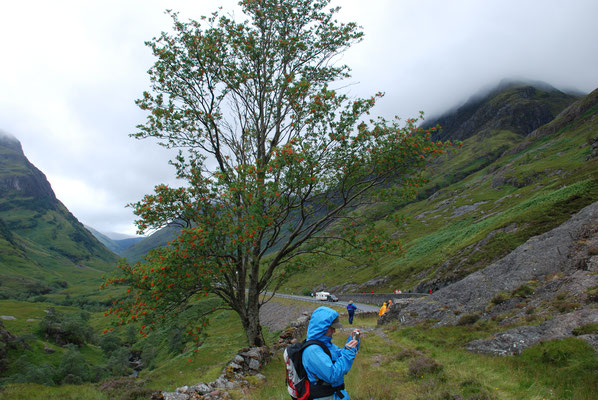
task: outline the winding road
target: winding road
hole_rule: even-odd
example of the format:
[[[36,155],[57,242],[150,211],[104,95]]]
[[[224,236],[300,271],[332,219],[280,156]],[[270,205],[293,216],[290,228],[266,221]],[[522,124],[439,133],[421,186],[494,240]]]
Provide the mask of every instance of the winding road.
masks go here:
[[[303,296],[284,294],[280,293],[276,293],[274,297],[279,297],[284,298],[301,301],[316,303],[323,305],[332,305],[344,307],[348,306],[348,302],[344,301],[340,301],[332,303],[330,302],[317,300],[309,296]],[[356,313],[365,312],[379,312],[379,307],[361,303],[353,303],[357,308]],[[265,293],[271,295],[270,291]]]

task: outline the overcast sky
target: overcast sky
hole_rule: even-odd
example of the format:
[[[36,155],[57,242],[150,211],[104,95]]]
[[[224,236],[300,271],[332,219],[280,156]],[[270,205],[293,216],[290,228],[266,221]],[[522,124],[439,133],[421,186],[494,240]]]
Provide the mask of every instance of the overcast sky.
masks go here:
[[[21,141],[25,154],[48,178],[57,196],[80,221],[103,232],[135,233],[133,213],[125,204],[139,200],[158,183],[174,183],[174,169],[166,163],[173,154],[149,141],[140,141],[127,137],[145,117],[133,102],[150,86],[146,71],[155,60],[143,42],[170,28],[170,19],[163,13],[166,8],[180,11],[183,18],[197,19],[223,5],[225,9],[235,9],[237,1],[229,0],[162,1],[156,0],[49,1],[45,0],[3,1],[0,16],[1,57],[0,64],[0,131],[8,132]],[[598,32],[596,28],[598,0],[473,0],[467,1],[429,0],[335,0],[342,8],[340,19],[361,24],[366,35],[363,41],[350,49],[341,59],[354,70],[348,89],[351,95],[368,96],[382,90],[387,94],[377,107],[377,112],[385,116],[415,117],[420,109],[430,117],[457,105],[482,88],[512,77],[545,81],[559,88],[589,92],[598,87]]]

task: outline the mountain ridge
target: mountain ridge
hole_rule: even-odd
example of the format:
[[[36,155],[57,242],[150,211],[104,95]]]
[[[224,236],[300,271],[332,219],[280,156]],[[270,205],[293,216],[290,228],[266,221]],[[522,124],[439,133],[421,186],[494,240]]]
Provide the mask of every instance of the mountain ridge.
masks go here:
[[[464,140],[482,131],[495,130],[510,130],[521,135],[525,136],[541,126],[554,119],[561,110],[578,99],[578,97],[564,93],[548,84],[541,82],[532,83],[524,81],[510,81],[504,80],[491,90],[477,93],[472,96],[461,106],[451,109],[437,117],[432,118],[421,126],[425,129],[439,124],[444,129],[434,137],[440,140]]]
[[[117,257],[95,238],[56,197],[45,175],[28,160],[19,141],[14,136],[2,133],[0,137],[0,205],[0,265],[2,269],[0,277],[0,297],[26,296],[38,292],[29,290],[31,286],[44,288],[42,292],[49,292],[57,288],[53,289],[47,286],[55,281],[68,282],[72,285],[79,285],[84,282],[99,281],[102,271],[111,271],[114,267]]]

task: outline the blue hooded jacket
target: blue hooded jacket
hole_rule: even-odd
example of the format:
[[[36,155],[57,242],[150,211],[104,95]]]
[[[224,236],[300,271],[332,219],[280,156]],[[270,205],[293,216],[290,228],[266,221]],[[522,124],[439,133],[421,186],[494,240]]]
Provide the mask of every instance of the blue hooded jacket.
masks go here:
[[[344,375],[348,373],[358,350],[359,344],[356,349],[348,348],[340,348],[331,342],[331,337],[325,335],[332,322],[339,316],[338,312],[328,307],[319,307],[313,312],[309,323],[306,340],[317,340],[323,343],[329,348],[331,354],[330,358],[318,345],[312,345],[305,348],[303,355],[303,365],[307,373],[308,379],[312,384],[317,382],[318,378],[325,382],[329,383],[333,386],[338,386],[344,383]],[[344,396],[342,400],[350,400],[346,390],[341,390]],[[333,399],[341,399],[336,394]],[[347,342],[352,339],[349,335]]]

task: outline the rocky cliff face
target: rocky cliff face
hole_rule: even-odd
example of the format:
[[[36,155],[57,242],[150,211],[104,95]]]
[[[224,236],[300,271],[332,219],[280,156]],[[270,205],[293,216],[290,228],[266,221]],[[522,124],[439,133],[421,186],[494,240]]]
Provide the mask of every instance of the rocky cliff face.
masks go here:
[[[20,143],[16,138],[0,133],[0,193],[2,193],[2,198],[0,202],[0,210],[7,210],[15,205],[14,202],[18,205],[22,205],[23,201],[33,202],[36,208],[52,208],[56,206],[57,200],[49,182],[44,174],[32,164],[28,160],[24,154]]]
[[[515,354],[540,341],[571,336],[575,330],[598,322],[598,260],[598,202],[583,209],[564,224],[546,233],[530,239],[507,256],[489,266],[439,290],[429,297],[414,302],[404,307],[396,307],[381,318],[380,323],[396,320],[405,325],[411,325],[424,321],[433,321],[437,326],[455,324],[469,324],[481,319],[492,319],[505,325],[522,324],[517,328],[498,334],[490,338],[470,343],[469,350],[499,354]],[[598,334],[590,333],[580,336],[598,349]]]

